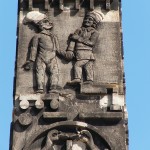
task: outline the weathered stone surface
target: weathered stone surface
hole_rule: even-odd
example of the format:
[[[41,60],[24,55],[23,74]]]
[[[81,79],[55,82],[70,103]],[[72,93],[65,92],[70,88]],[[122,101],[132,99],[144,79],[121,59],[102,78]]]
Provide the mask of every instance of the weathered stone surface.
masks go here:
[[[50,1],[46,0],[32,1],[21,0],[19,9],[18,30],[18,39],[16,63],[14,98],[14,108],[12,134],[10,149],[15,150],[89,150],[127,150],[128,140],[128,116],[125,103],[125,92],[123,70],[123,57],[122,42],[121,23],[120,0],[83,0],[81,4],[81,0],[56,0]]]
[[[58,118],[62,118],[65,119],[63,118],[67,119],[67,113],[65,112],[44,112],[43,115],[44,118],[51,118],[49,119]]]
[[[32,115],[28,113],[24,114],[21,114],[18,119],[20,124],[23,125],[30,125],[32,122]]]
[[[79,114],[79,118],[84,119],[108,119],[117,120],[115,119],[119,120],[117,119],[121,120],[123,118],[123,114],[121,113],[107,112],[102,112],[100,113],[81,113]]]
[[[87,83],[88,84],[85,83],[83,84],[81,84],[81,93],[86,94],[107,94],[107,90],[106,87],[101,86],[99,85],[95,85]]]

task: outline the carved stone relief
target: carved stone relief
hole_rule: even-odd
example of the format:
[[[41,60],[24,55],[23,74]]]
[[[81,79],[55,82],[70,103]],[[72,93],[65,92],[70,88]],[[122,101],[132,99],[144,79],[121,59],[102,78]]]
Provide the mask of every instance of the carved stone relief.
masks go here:
[[[29,12],[26,16],[24,20],[24,23],[28,23],[28,22],[32,23],[38,28],[39,32],[39,33],[32,38],[31,44],[31,48],[27,62],[24,65],[25,70],[30,70],[33,62],[35,65],[35,69],[37,88],[37,93],[43,93],[44,91],[44,84],[46,87],[47,84],[48,88],[45,90],[48,92],[57,92],[57,88],[59,77],[59,70],[57,61],[56,56],[56,51],[59,51],[59,45],[57,37],[51,32],[52,26],[53,28],[53,23],[49,21],[49,20],[46,15],[39,12],[33,11],[34,12]],[[46,85],[45,85],[44,81],[45,77],[45,74],[47,74],[48,80]]]
[[[93,131],[90,129],[86,129],[80,126],[84,125],[84,123],[78,122],[78,125],[73,126],[68,124],[70,124],[71,123],[64,122],[66,125],[63,126],[59,125],[56,127],[52,129],[44,128],[47,130],[43,132],[39,131],[39,133],[34,133],[35,135],[29,142],[27,141],[25,146],[24,146],[23,150],[32,150],[36,149],[37,142],[39,146],[40,144],[40,148],[37,149],[39,150],[81,150],[110,150],[110,146],[109,145],[99,134],[94,131]],[[28,138],[32,138],[32,136]],[[75,124],[75,123],[76,122],[72,123]]]
[[[94,143],[93,138],[90,132],[87,130],[78,131],[78,133],[66,133],[56,130],[51,130],[53,131],[49,131],[47,135],[46,142],[44,148],[42,148],[42,150],[55,149],[54,147],[53,149],[55,141],[64,141],[65,145],[64,143],[64,147],[63,149],[63,145],[61,149],[74,150],[87,150],[85,149],[94,150],[99,150],[99,149]]]
[[[127,130],[127,126],[124,122],[124,112],[125,100],[124,92],[125,88],[123,78],[123,70],[120,25],[120,11],[118,6],[119,0],[91,0],[87,1],[73,0],[55,0],[51,1],[45,0],[21,0],[20,3],[18,39],[18,45],[16,69],[16,86],[14,99],[13,133],[11,149],[14,150],[126,150],[124,141],[128,137],[121,135]]]
[[[81,28],[77,29],[74,33],[69,35],[68,42],[67,50],[62,50],[60,51],[59,47],[59,43],[57,38],[51,31],[53,24],[54,23],[50,22],[46,15],[39,12],[33,11],[27,14],[24,20],[24,24],[31,23],[38,28],[39,31],[38,34],[33,37],[30,43],[31,43],[31,47],[29,53],[26,63],[24,65],[24,69],[28,71],[32,68],[34,62],[35,66],[35,71],[37,87],[37,93],[43,93],[44,91],[44,85],[47,87],[46,92],[57,92],[57,87],[60,74],[59,73],[59,69],[56,56],[56,53],[61,55],[65,58],[69,60],[75,59],[74,68],[74,79],[71,81],[67,83],[72,84],[80,83],[82,78],[86,84],[87,83],[93,83],[94,77],[94,73],[93,66],[95,59],[93,52],[95,46],[98,39],[99,33],[96,29],[98,25],[99,25],[103,18],[103,17],[102,13],[94,11],[92,11],[86,14],[83,21]],[[48,80],[46,86],[44,83],[45,79],[45,74],[47,74]],[[82,72],[83,68],[85,72],[85,76],[82,77]]]
[[[102,14],[98,12],[94,11],[87,13],[83,21],[82,27],[81,28],[76,30],[74,33],[69,36],[69,44],[68,46],[66,55],[67,59],[71,59],[74,57],[75,57],[74,72],[74,80],[71,81],[70,84],[79,83],[81,82],[82,74],[82,70],[84,67],[85,71],[85,78],[86,82],[93,82],[94,79],[93,64],[95,60],[95,58],[93,52],[93,48],[95,47],[99,34],[97,30],[96,29],[99,23],[103,18]]]

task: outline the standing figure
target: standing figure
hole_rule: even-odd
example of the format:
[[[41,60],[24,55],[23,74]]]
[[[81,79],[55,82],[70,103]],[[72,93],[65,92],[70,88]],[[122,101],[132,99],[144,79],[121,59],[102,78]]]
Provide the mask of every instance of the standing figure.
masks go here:
[[[30,22],[37,27],[38,27],[39,31],[39,33],[32,38],[31,45],[31,50],[29,54],[29,57],[27,61],[24,66],[25,70],[29,70],[31,69],[31,65],[34,61],[35,65],[35,69],[37,88],[37,93],[43,93],[44,91],[44,86],[45,74],[47,75],[48,79],[48,87],[47,91],[50,92],[55,92],[58,84],[58,73],[59,75],[58,69],[58,65],[56,57],[56,51],[60,50],[59,49],[59,46],[57,38],[52,32],[51,34],[51,30],[53,26],[53,23],[49,21],[49,20],[46,15],[39,12],[33,11],[27,14],[25,18],[25,23]]]
[[[98,31],[96,29],[99,23],[103,18],[102,14],[98,12],[94,11],[93,11],[86,14],[81,28],[76,30],[74,34],[70,35],[69,39],[69,43],[66,54],[67,59],[72,59],[74,56],[76,60],[74,67],[74,79],[68,83],[71,83],[69,84],[80,83],[81,81],[82,75],[82,71],[83,67],[85,69],[86,77],[86,82],[93,82],[93,78],[94,74],[93,71],[93,66],[95,59],[93,52],[93,50],[99,35]]]

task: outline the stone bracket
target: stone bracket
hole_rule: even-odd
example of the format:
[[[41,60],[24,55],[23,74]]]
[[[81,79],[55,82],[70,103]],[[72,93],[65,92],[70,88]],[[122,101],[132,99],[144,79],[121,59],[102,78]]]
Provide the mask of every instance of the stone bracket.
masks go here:
[[[48,10],[50,9],[49,2],[49,0],[45,0],[45,9]]]
[[[44,108],[44,102],[45,100],[50,101],[50,104],[51,108],[55,110],[56,109],[58,109],[59,105],[59,93],[52,93],[48,94],[32,94],[24,95],[20,95],[19,98],[20,103],[19,104],[20,108],[26,110],[24,109],[28,109],[30,107],[30,103],[35,102],[34,105],[37,109],[41,109]]]

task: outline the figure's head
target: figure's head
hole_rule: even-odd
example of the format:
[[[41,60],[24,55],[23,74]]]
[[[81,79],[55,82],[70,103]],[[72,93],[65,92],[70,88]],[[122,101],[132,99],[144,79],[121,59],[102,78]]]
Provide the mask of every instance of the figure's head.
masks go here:
[[[47,30],[51,29],[53,27],[53,23],[49,21],[48,17],[44,14],[37,11],[32,11],[28,13],[27,14],[24,19],[23,23],[25,24],[28,23],[32,23],[36,25],[40,30],[45,30],[43,29]]]
[[[83,21],[83,26],[88,27],[92,27],[96,28],[99,23],[103,20],[103,16],[100,12],[94,11],[92,11],[88,13],[85,15],[85,17]]]
[[[56,129],[49,131],[49,132],[47,136],[47,138],[51,140],[51,141],[55,141],[59,140],[59,136],[60,132],[57,130]]]
[[[53,23],[51,22],[47,19],[42,19],[44,20],[39,21],[37,24],[40,30],[44,30],[45,28],[45,30],[49,30],[53,27]]]
[[[88,27],[93,27],[94,21],[94,19],[90,16],[85,16],[84,20],[83,21],[83,26]]]

